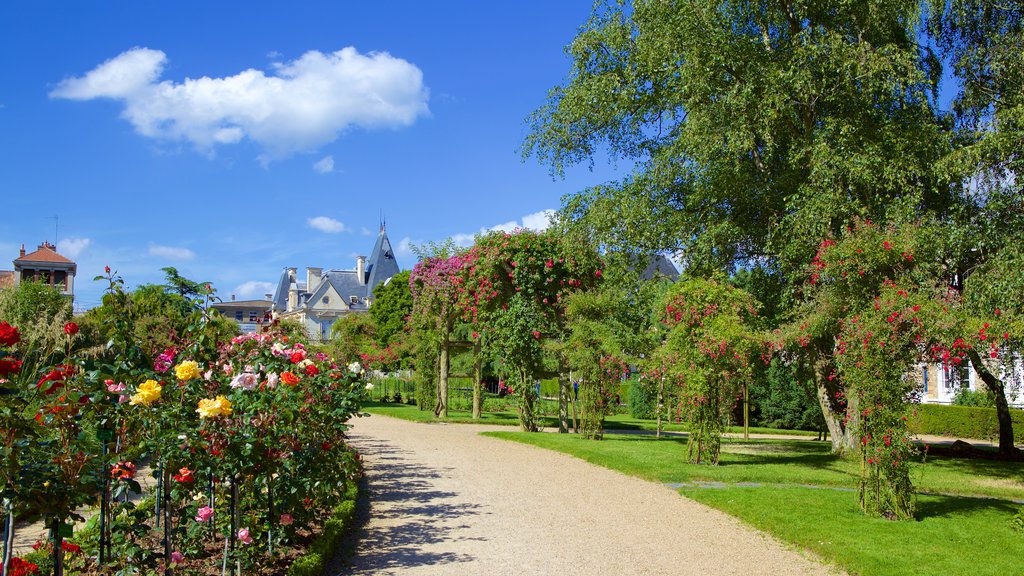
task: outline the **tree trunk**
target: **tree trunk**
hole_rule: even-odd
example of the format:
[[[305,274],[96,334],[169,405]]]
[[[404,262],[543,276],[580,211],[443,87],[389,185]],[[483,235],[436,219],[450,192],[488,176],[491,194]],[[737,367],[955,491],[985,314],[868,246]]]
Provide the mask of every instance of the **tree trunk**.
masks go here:
[[[482,409],[483,399],[482,388],[483,384],[482,379],[482,370],[481,347],[478,340],[474,347],[473,392],[472,419],[480,419],[482,416]]]
[[[570,390],[569,381],[566,373],[563,370],[559,375],[558,379],[559,389],[558,395],[559,407],[559,433],[568,433],[569,427],[569,412]]]
[[[743,436],[744,440],[749,440],[749,383],[744,383],[743,388]]]
[[[853,415],[850,421],[844,425],[845,414],[833,410],[829,391],[825,385],[828,377],[815,373],[814,378],[819,404],[833,444],[832,453],[840,455],[851,453],[857,449],[856,439],[852,435],[852,431],[856,429],[856,424],[858,420],[857,403],[855,398],[847,397],[849,413]]]
[[[434,412],[435,416],[441,418],[448,418],[448,391],[449,369],[449,344],[447,336],[442,339],[440,347],[439,364],[439,377],[437,391],[437,401]]]
[[[1003,382],[988,370],[978,352],[973,349],[968,349],[967,354],[975,370],[985,384],[993,393],[995,398],[997,415],[999,426],[999,454],[1007,456],[1016,453],[1012,423],[1012,419],[1005,393],[1005,386]]]
[[[662,372],[659,380],[657,396],[657,416],[656,437],[660,438],[662,433],[662,416],[664,409],[664,391],[665,387],[664,364],[662,362]]]

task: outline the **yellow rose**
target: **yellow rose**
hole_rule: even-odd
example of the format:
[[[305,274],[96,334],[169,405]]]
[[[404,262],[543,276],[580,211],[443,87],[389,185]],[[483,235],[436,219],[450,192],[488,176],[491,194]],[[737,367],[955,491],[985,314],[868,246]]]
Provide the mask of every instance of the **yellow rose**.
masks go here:
[[[177,378],[182,381],[187,381],[200,377],[200,372],[199,367],[197,362],[191,360],[187,360],[182,362],[175,367],[175,373]]]
[[[131,406],[141,404],[147,406],[160,399],[162,392],[162,387],[156,380],[147,380],[138,387],[136,394],[132,395],[130,402]]]
[[[200,399],[197,411],[201,419],[210,418],[222,415],[227,416],[232,413],[231,401],[221,394],[214,399]]]

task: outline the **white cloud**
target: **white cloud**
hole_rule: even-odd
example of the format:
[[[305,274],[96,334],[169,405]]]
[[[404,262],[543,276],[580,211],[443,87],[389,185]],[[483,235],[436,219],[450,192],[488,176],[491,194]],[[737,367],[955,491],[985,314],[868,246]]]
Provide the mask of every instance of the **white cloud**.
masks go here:
[[[423,85],[422,71],[413,64],[384,52],[360,53],[353,46],[331,53],[310,51],[294,61],[273,64],[271,73],[249,68],[232,76],[188,78],[181,82],[160,79],[168,58],[162,51],[136,47],[97,66],[83,76],[65,79],[50,93],[50,97],[77,100],[108,98],[124,103],[123,115],[142,136],[175,141],[187,141],[204,150],[249,139],[259,144],[267,158],[281,157],[297,151],[311,150],[332,141],[350,127],[372,128],[409,126],[419,117],[428,115],[428,89]]]
[[[276,287],[275,283],[260,281],[248,281],[234,288],[232,293],[239,299],[263,299],[266,294],[273,293]]]
[[[555,210],[544,210],[533,214],[527,215],[522,218],[522,228],[538,231],[544,231],[549,227],[555,214]]]
[[[519,220],[514,220],[488,227],[484,227],[480,229],[479,234],[485,234],[492,231],[498,231],[511,232],[517,229],[527,229],[540,232],[546,230],[550,225],[555,214],[554,210],[548,209],[524,216]],[[472,245],[475,240],[476,233],[458,233],[450,237],[457,246],[467,247]]]
[[[414,245],[422,245],[423,243],[419,241],[414,242],[411,238],[405,237],[400,240],[396,249],[396,256],[409,257],[415,256],[413,249],[412,249]]]
[[[346,231],[347,227],[341,222],[325,216],[319,216],[307,219],[308,226],[326,233],[340,233]]]
[[[360,233],[364,236],[372,236],[373,232],[368,228],[364,227],[362,227],[360,231]]]
[[[92,241],[88,238],[68,238],[59,241],[57,244],[57,252],[67,257],[72,259],[76,258],[91,245]]]
[[[320,174],[325,174],[330,173],[334,171],[334,161],[333,156],[328,155],[320,160],[313,164],[313,170]]]
[[[160,75],[167,60],[163,52],[146,48],[135,47],[99,65],[83,77],[65,79],[50,93],[50,97],[77,100],[88,100],[97,98],[130,99],[140,97],[142,92],[150,88]]]
[[[195,253],[189,249],[181,247],[174,247],[158,245],[153,244],[148,248],[148,255],[170,260],[187,261],[195,258]]]

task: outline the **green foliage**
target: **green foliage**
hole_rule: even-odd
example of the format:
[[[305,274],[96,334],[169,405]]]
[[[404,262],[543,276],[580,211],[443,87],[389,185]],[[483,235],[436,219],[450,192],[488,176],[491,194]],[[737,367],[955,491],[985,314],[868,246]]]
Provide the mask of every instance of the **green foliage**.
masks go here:
[[[537,430],[535,406],[534,374],[545,368],[542,340],[562,340],[566,335],[565,300],[571,293],[589,290],[598,285],[603,274],[600,256],[590,245],[573,240],[551,229],[539,233],[523,230],[512,233],[494,232],[480,237],[464,258],[463,265],[467,271],[466,290],[460,294],[465,321],[473,323],[473,331],[483,337],[483,348],[490,358],[498,360],[497,370],[505,378],[520,401],[520,416],[523,430]]]
[[[573,64],[566,83],[549,91],[548,103],[534,113],[524,149],[561,174],[565,166],[591,160],[602,151],[637,162],[635,175],[564,199],[561,216],[603,246],[628,251],[682,250],[694,269],[722,268],[764,257],[780,263],[784,272],[796,271],[806,262],[820,238],[843,227],[854,215],[883,219],[894,197],[915,197],[921,206],[942,205],[946,200],[935,191],[934,163],[947,146],[931,104],[938,82],[935,58],[917,41],[920,5],[914,1],[847,3],[840,5],[732,2],[710,3],[644,1],[599,3],[568,49]]]
[[[986,389],[972,390],[966,387],[958,390],[952,399],[952,404],[958,406],[978,407],[989,408],[995,408],[996,404],[994,395],[991,391]]]
[[[750,390],[751,400],[756,406],[758,414],[756,421],[769,428],[809,430],[821,431],[824,427],[820,406],[814,396],[814,392],[798,379],[795,366],[785,364],[782,359],[777,357],[772,359],[767,368],[758,370]]]
[[[43,349],[52,349],[60,345],[65,339],[62,329],[64,324],[71,319],[72,304],[70,299],[60,293],[57,289],[45,284],[29,281],[22,281],[18,285],[0,289],[0,321],[5,321],[12,325],[18,326],[27,347]]]
[[[668,378],[678,385],[676,410],[686,422],[691,432],[688,454],[689,462],[717,464],[721,445],[721,435],[729,421],[735,401],[752,377],[751,364],[763,350],[756,308],[758,304],[749,294],[719,279],[694,279],[677,282],[666,294],[659,307],[666,335],[665,341],[654,358],[652,367],[662,367]]]
[[[377,337],[377,328],[374,318],[367,314],[349,314],[337,319],[331,326],[331,348],[336,357],[350,361],[360,358],[360,356],[373,350]]]
[[[373,292],[374,298],[370,311],[370,315],[373,319],[377,329],[376,339],[379,346],[386,346],[396,340],[403,334],[413,307],[413,300],[409,282],[411,271],[403,271],[393,277],[385,284],[378,285]]]
[[[358,497],[358,488],[355,483],[351,483],[350,487],[345,491],[343,499],[338,505],[333,508],[331,516],[325,521],[316,539],[305,554],[296,559],[289,568],[287,576],[321,576],[345,534],[353,527],[356,516],[356,501]]]
[[[631,381],[628,392],[628,399],[629,413],[633,418],[642,419],[652,419],[656,418],[657,408],[657,383],[651,379],[642,377]]]
[[[937,435],[958,438],[991,440],[999,437],[999,426],[995,409],[984,407],[950,406],[931,404],[922,404],[914,407],[913,413],[908,417],[908,425],[915,434]],[[1024,443],[1024,410],[1011,409],[1015,440],[1019,444]]]

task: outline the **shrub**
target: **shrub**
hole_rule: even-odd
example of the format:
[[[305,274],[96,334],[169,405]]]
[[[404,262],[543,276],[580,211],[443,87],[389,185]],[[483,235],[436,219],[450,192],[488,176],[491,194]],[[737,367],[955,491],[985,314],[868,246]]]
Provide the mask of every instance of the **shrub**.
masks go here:
[[[963,406],[950,406],[931,404],[920,404],[908,421],[911,430],[917,434],[926,434],[964,438],[993,440],[999,437],[998,419],[995,409]],[[1024,411],[1017,409],[1011,409],[1015,439],[1016,443],[1024,443]]]
[[[952,403],[958,406],[980,407],[987,408],[995,408],[995,398],[993,393],[987,389],[981,390],[971,390],[968,388],[960,388],[954,396]]]
[[[639,419],[655,419],[657,407],[657,383],[652,380],[637,379],[631,382],[628,388],[628,398],[629,412],[631,417]]]
[[[326,564],[331,558],[343,536],[352,526],[355,519],[356,507],[356,501],[358,497],[358,486],[352,482],[345,492],[344,500],[333,509],[331,517],[325,521],[319,534],[305,555],[298,558],[294,561],[288,571],[288,576],[319,576],[323,574],[326,568]]]

